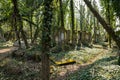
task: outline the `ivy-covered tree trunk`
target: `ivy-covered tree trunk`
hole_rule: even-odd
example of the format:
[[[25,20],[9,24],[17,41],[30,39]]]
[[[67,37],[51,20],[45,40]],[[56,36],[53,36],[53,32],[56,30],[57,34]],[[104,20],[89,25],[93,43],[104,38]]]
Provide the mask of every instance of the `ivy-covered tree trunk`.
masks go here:
[[[120,50],[120,40],[119,36],[117,36],[111,26],[112,25],[108,25],[106,22],[95,9],[94,9],[89,0],[84,0],[84,1],[88,7],[97,19],[101,24],[103,27],[112,38],[116,43]],[[119,55],[118,63],[120,66],[120,52]]]
[[[41,56],[42,68],[42,80],[49,80],[50,67],[49,66],[49,53],[51,45],[51,33],[52,19],[52,1],[54,0],[44,0],[44,10],[43,14],[44,16],[43,20],[42,35],[42,52]]]
[[[62,0],[59,0],[60,4],[60,12],[61,22],[61,26],[64,30],[64,18],[63,9]]]
[[[72,26],[71,24],[72,30],[72,44],[74,44],[74,33],[75,35],[74,26],[74,5],[73,0],[70,0],[70,4],[71,14],[71,18]]]
[[[80,46],[82,46],[83,40],[83,36],[81,36],[85,34],[83,34],[84,28],[84,24],[83,26],[84,22],[84,17],[85,9],[83,5],[81,5],[82,3],[81,1],[79,5],[80,7],[80,12],[79,10],[80,16],[80,41],[79,39],[80,43]]]
[[[59,31],[58,35],[59,33],[59,44],[62,48],[63,52],[64,50],[65,38],[65,33],[64,22],[64,18],[63,5],[62,0],[59,0],[60,8],[60,20],[61,24],[59,25],[61,25]]]

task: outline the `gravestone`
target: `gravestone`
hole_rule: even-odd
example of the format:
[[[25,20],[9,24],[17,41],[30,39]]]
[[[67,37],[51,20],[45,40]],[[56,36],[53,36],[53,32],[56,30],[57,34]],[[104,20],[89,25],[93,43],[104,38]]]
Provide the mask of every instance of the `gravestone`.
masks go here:
[[[20,47],[19,42],[18,40],[14,42],[13,46],[16,47]],[[21,48],[25,49],[26,47],[24,41],[20,41],[21,43]]]
[[[67,30],[66,33],[66,43],[70,43],[70,30]]]

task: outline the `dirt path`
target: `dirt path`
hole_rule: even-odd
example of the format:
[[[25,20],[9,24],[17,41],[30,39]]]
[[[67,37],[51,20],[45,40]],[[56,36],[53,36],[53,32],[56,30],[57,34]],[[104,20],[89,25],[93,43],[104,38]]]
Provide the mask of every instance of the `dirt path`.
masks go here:
[[[97,55],[92,59],[86,63],[82,64],[74,64],[63,66],[62,65],[63,68],[61,72],[59,72],[59,73],[55,79],[53,78],[49,79],[52,80],[54,80],[52,79],[57,80],[64,80],[69,74],[74,73],[79,70],[86,69],[89,65],[93,64],[96,60],[100,59],[101,56],[109,50],[107,50],[103,49],[102,51],[97,54],[99,55]]]
[[[19,49],[16,47],[12,47],[8,48],[0,49],[0,61],[4,59],[6,57],[12,52],[14,52],[12,51]]]

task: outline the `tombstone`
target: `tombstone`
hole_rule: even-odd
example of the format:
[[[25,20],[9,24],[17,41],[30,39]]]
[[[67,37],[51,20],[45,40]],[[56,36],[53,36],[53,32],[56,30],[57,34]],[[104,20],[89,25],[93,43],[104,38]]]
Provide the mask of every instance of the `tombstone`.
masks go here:
[[[61,32],[60,35],[61,42],[62,41],[65,39],[64,32]]]
[[[75,33],[73,35],[73,44],[76,45],[77,41],[77,31],[75,31]]]
[[[55,32],[51,34],[51,47],[57,46],[55,45],[57,44],[56,37],[56,32]]]
[[[70,43],[70,30],[67,30],[66,33],[66,43]]]
[[[83,44],[88,45],[90,42],[91,44],[92,38],[92,36],[90,32],[83,31],[81,34],[82,36],[81,37],[81,41]]]
[[[14,42],[13,46],[16,47],[20,47],[19,44],[19,42],[18,40]],[[20,41],[21,42],[21,48],[25,49],[26,47],[24,41]]]
[[[115,31],[116,35],[118,35],[119,38],[120,36],[120,25],[117,25],[117,26],[114,31]]]
[[[81,45],[81,41],[82,33],[81,31],[78,31],[78,45]]]
[[[86,32],[86,39],[88,43],[90,43],[92,39],[92,36],[90,32]]]
[[[59,36],[57,35],[56,34],[55,39],[56,44],[58,44],[59,40]]]
[[[66,30],[64,29],[60,29],[58,33],[58,40],[59,44],[64,44],[65,42],[65,36]]]
[[[84,43],[85,41],[85,35],[86,35],[85,31],[80,32],[82,33],[81,38],[81,42]]]

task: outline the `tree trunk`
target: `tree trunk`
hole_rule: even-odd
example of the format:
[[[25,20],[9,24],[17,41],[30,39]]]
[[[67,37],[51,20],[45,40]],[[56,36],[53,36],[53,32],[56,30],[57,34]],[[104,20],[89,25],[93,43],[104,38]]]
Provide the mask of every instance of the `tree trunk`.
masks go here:
[[[119,48],[118,54],[119,58],[118,59],[118,65],[120,65],[120,50]]]
[[[81,11],[80,14],[80,28],[81,32],[80,30],[80,35],[79,42],[81,47],[82,45],[82,44],[83,36],[82,38],[83,33],[81,33],[85,30],[83,29],[84,25],[83,27],[84,18],[83,20],[84,9],[83,5],[81,5],[83,3],[80,3],[80,11]]]
[[[110,9],[110,1],[108,0],[107,3],[108,3],[106,11],[106,15],[107,21],[109,25],[112,25],[111,19],[110,16],[111,18],[110,14],[111,16]],[[109,34],[108,38],[109,46],[111,49],[111,36]]]
[[[72,26],[71,24],[72,30],[72,44],[74,44],[74,32],[75,34],[74,27],[74,5],[73,0],[70,0],[70,4],[71,14],[71,18]]]
[[[44,16],[43,20],[42,35],[42,52],[41,56],[42,68],[42,80],[49,80],[50,67],[49,66],[49,53],[51,45],[51,29],[52,23],[51,25],[52,21],[52,1],[54,0],[51,0],[47,1],[49,0],[44,0],[44,10],[43,14]]]
[[[103,27],[112,38],[116,43],[119,49],[120,49],[120,40],[119,36],[117,36],[111,26],[112,25],[108,25],[105,21],[95,9],[94,9],[89,0],[84,0],[84,1],[88,7],[97,19],[101,24]],[[120,52],[119,54],[118,65],[120,65]]]
[[[2,39],[2,41],[5,41],[5,39],[3,35],[4,34],[2,29],[0,24],[0,39]]]
[[[94,16],[94,32],[93,37],[94,35],[94,41],[92,42],[97,43],[97,37],[96,30],[97,32],[96,20]]]
[[[13,6],[14,4],[13,9],[13,16],[12,14],[13,21],[12,25],[13,25],[15,30],[16,36],[17,39],[19,44],[19,48],[21,48],[20,35],[20,33],[17,27],[17,19],[18,11],[17,7],[18,5],[16,0],[12,0]]]
[[[63,9],[62,0],[58,0],[60,1],[60,10],[61,22],[61,26],[64,30],[64,18]]]
[[[60,23],[61,21],[61,26],[59,32],[59,37],[60,43],[59,44],[62,48],[63,52],[64,50],[65,38],[65,33],[64,22],[64,18],[63,7],[62,0],[59,0],[60,6],[60,18],[61,16],[60,21],[61,19]]]
[[[100,15],[92,6],[89,0],[84,0],[84,1],[88,7],[97,19],[101,24],[103,27],[107,32],[113,39],[116,43],[119,48],[120,48],[120,39],[115,33],[111,26],[106,23],[105,21]]]
[[[12,2],[14,6],[13,9],[14,7],[14,15],[12,16],[15,16],[15,27],[16,25],[15,30],[17,34],[16,34],[19,40],[19,45],[20,43],[20,39],[19,32],[21,32],[22,36],[23,39],[27,49],[29,47],[28,44],[26,36],[23,30],[23,24],[21,16],[19,13],[18,7],[18,3],[17,0],[12,0]],[[17,31],[17,26],[19,26],[19,31]],[[16,24],[20,23],[19,24],[19,25]],[[21,45],[20,44],[20,46],[21,46]]]
[[[32,29],[32,25],[33,24],[29,23],[30,29],[30,34],[31,44],[32,42],[32,34],[33,36]],[[32,22],[32,16],[33,18],[32,14],[32,12],[28,17],[31,22]]]
[[[26,35],[25,36],[25,31],[23,29],[23,22],[20,14],[18,14],[18,19],[20,28],[19,29],[19,30],[21,33],[23,40],[25,44],[26,48],[30,48],[29,47]]]

